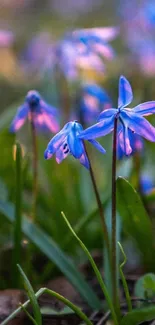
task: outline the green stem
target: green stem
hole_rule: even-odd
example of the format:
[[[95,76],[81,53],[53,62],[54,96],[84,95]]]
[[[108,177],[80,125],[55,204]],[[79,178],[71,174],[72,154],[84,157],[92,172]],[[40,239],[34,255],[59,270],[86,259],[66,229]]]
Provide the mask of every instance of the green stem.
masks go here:
[[[36,129],[33,120],[33,114],[31,114],[31,129],[32,139],[33,157],[33,194],[32,211],[32,219],[34,220],[36,217],[37,199],[38,185],[38,155],[37,142]]]
[[[22,229],[21,231],[22,223],[22,216],[21,212],[22,200],[22,173],[21,169],[22,169],[21,165],[22,157],[21,147],[19,143],[17,143],[15,148],[16,152],[15,158],[16,168],[16,194],[15,213],[14,233],[14,241],[13,260],[13,283],[13,288],[20,288],[20,276],[17,271],[17,264],[22,262],[21,261],[21,255]]]
[[[132,305],[129,291],[126,279],[125,278],[123,271],[123,267],[125,264],[127,260],[125,253],[121,244],[120,243],[119,241],[118,244],[122,253],[122,254],[124,258],[124,259],[119,268],[120,273],[122,282],[123,284],[125,294],[128,307],[128,310],[129,312],[132,311]]]
[[[67,299],[61,295],[57,293],[56,292],[46,288],[42,288],[35,294],[36,298],[39,298],[42,294],[46,293],[56,298],[60,301],[62,302],[74,311],[85,323],[85,324],[89,325],[93,325],[93,324],[88,318],[81,310],[81,309],[72,303]],[[23,308],[25,308],[29,305],[30,301],[31,300],[28,300],[17,309],[6,319],[1,323],[1,325],[5,325],[11,320],[19,314],[19,312],[21,312]]]
[[[107,225],[106,225],[104,213],[102,204],[99,193],[96,182],[93,171],[92,167],[88,154],[85,144],[84,145],[85,150],[89,163],[90,166],[89,171],[90,175],[94,191],[97,203],[98,208],[101,221],[104,237],[107,250],[109,259],[110,261],[110,254],[111,256],[110,249],[110,245],[108,232]]]
[[[119,305],[118,302],[118,294],[117,275],[117,268],[116,249],[116,220],[117,222],[116,217],[116,164],[117,144],[117,118],[115,118],[114,125],[113,144],[113,148],[112,167],[112,252],[111,256],[112,260],[111,259],[112,271],[111,269],[112,275],[112,281],[113,299],[113,303],[117,310]]]
[[[68,227],[72,233],[73,235],[79,243],[83,250],[87,256],[91,264],[95,274],[97,278],[101,288],[103,292],[110,310],[111,310],[112,318],[113,316],[114,325],[118,325],[119,324],[117,318],[113,305],[112,301],[111,300],[107,289],[102,278],[102,276],[98,268],[89,251],[82,241],[81,240],[77,235],[70,224],[63,212],[61,213]]]

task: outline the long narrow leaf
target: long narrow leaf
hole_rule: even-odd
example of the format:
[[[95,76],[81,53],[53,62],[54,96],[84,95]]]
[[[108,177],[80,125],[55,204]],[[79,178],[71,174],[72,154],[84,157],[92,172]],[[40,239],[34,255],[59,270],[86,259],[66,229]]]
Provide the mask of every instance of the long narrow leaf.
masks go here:
[[[48,257],[53,263],[55,263],[62,272],[69,280],[78,291],[82,297],[86,300],[90,307],[97,310],[101,308],[101,304],[99,300],[96,295],[86,282],[83,277],[77,269],[77,268],[67,255],[65,255],[57,245],[45,232],[35,225],[29,220],[24,216],[23,217],[22,230],[25,235]],[[10,203],[0,202],[0,212],[4,214],[10,222],[14,222],[14,205]]]
[[[24,284],[26,290],[32,306],[33,307],[34,319],[37,324],[38,325],[42,325],[42,316],[41,314],[39,305],[33,289],[27,277],[24,272],[20,266],[21,265],[17,265],[18,268],[23,280]]]
[[[149,270],[155,268],[155,261],[152,257],[154,254],[154,243],[152,227],[150,219],[137,192],[136,192],[132,186],[128,181],[124,179],[119,177],[117,180],[117,208],[121,217],[123,221],[123,227],[126,232],[133,238],[138,248],[143,256],[143,260],[145,267]]]

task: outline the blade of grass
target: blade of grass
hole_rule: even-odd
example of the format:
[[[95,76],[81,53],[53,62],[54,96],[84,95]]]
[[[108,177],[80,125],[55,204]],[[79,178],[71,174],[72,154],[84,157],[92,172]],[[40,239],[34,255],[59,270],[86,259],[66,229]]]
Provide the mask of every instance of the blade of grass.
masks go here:
[[[119,269],[123,285],[125,294],[128,307],[128,310],[129,312],[132,311],[132,305],[130,296],[128,287],[127,282],[124,275],[123,271],[123,267],[126,263],[127,259],[125,253],[121,244],[120,243],[119,241],[118,244],[122,253],[122,254],[124,258],[123,262],[120,264]]]
[[[18,272],[17,274],[17,263],[21,263],[21,250],[22,232],[21,228],[22,220],[21,212],[22,198],[22,184],[21,175],[22,171],[21,162],[22,157],[21,156],[21,147],[19,143],[17,143],[15,149],[15,154],[16,174],[16,194],[15,213],[14,233],[14,241],[13,260],[13,282],[12,284],[13,288],[20,288],[20,277]]]
[[[24,284],[26,290],[32,306],[33,307],[34,319],[36,321],[37,325],[42,325],[42,316],[41,314],[39,305],[33,289],[27,277],[24,272],[20,266],[21,265],[17,265],[18,268],[23,280]]]
[[[106,287],[103,280],[100,272],[97,267],[97,266],[92,257],[90,253],[87,248],[81,240],[77,235],[70,224],[68,220],[63,212],[61,212],[63,218],[68,227],[69,228],[73,235],[79,243],[82,248],[86,254],[90,262],[95,273],[102,290],[104,294],[109,307],[111,311],[111,312],[114,322],[115,325],[118,325],[117,317],[115,311],[110,297]]]

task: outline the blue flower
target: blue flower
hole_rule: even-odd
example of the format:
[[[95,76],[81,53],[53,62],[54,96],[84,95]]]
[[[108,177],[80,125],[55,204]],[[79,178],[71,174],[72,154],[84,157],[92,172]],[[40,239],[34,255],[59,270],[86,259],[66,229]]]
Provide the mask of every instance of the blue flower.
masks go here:
[[[150,177],[150,175],[145,172],[145,174],[144,172],[140,178],[140,184],[143,194],[147,194],[146,195],[152,192],[152,190],[153,192],[155,188],[154,183],[152,177]]]
[[[53,157],[53,155],[55,155],[57,163],[61,163],[68,155],[70,155],[74,156],[74,158],[78,159],[82,165],[84,165],[88,170],[89,168],[89,161],[86,153],[84,144],[82,140],[78,138],[79,134],[81,133],[83,129],[82,125],[75,121],[71,122],[68,122],[59,133],[54,136],[49,143],[46,150],[45,151],[44,155],[45,159],[49,159]],[[105,150],[97,141],[88,139],[88,141],[94,145],[101,153],[105,154]]]
[[[73,38],[83,53],[87,53],[92,52],[102,56],[108,59],[113,59],[114,55],[114,52],[112,48],[107,42],[112,40],[117,36],[119,32],[118,28],[114,27],[98,27],[96,28],[81,29],[73,31]]]
[[[118,140],[121,147],[123,151],[126,155],[131,155],[132,149],[130,142],[129,134],[129,130],[134,133],[135,133],[145,138],[150,141],[155,142],[155,128],[142,116],[147,116],[155,113],[155,101],[146,102],[139,105],[132,109],[125,107],[130,104],[133,98],[132,89],[129,82],[125,77],[121,76],[119,80],[119,89],[118,108],[112,108],[104,111],[100,114],[98,123],[81,132],[79,138],[87,140],[88,139],[92,139],[107,135],[113,131],[114,127],[114,121],[117,117],[119,123],[118,128]]]
[[[58,113],[56,109],[45,102],[37,91],[33,90],[32,90],[28,92],[28,93],[23,104],[18,108],[17,113],[12,122],[10,128],[10,132],[17,132],[23,125],[27,119],[27,117],[30,121],[33,120],[34,125],[38,131],[50,131],[54,133],[58,132],[59,128],[58,117]]]
[[[100,112],[111,107],[112,103],[112,102],[106,91],[96,84],[88,84],[84,86],[83,86],[82,90],[81,99],[79,106],[79,108],[81,119],[84,123],[92,123],[96,121],[98,116]]]

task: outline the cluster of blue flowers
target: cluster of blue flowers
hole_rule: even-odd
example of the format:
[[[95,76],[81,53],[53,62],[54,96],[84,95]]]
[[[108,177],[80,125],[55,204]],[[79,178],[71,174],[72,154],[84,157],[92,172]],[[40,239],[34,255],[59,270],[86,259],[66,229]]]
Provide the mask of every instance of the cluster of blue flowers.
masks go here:
[[[121,21],[123,32],[124,39],[129,49],[133,55],[133,59],[139,66],[142,72],[152,77],[155,73],[155,44],[154,40],[155,34],[155,0],[134,1],[136,0],[126,1],[120,2],[120,7],[119,12],[121,15]]]
[[[133,150],[140,150],[142,147],[141,137],[153,142],[155,142],[155,128],[142,116],[147,116],[155,113],[155,101],[145,102],[131,109],[127,107],[131,103],[133,96],[131,85],[125,77],[121,76],[119,81],[119,85],[118,108],[109,108],[102,111],[99,116],[96,124],[84,130],[81,124],[76,121],[70,122],[65,125],[62,130],[57,133],[50,141],[45,152],[45,158],[48,159],[55,155],[57,163],[60,163],[70,154],[80,161],[86,168],[89,168],[89,163],[86,151],[85,150],[84,140],[87,140],[95,146],[98,150],[104,154],[105,150],[95,139],[106,135],[110,133],[114,130],[114,122],[116,118],[118,120],[117,141],[118,146],[125,155],[130,155]],[[35,125],[37,129],[45,130],[47,129],[54,133],[58,131],[59,127],[56,109],[47,104],[36,91],[30,91],[27,96],[23,105],[18,110],[17,114],[12,122],[10,131],[15,132],[22,126],[26,119],[26,118],[33,119]]]

